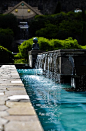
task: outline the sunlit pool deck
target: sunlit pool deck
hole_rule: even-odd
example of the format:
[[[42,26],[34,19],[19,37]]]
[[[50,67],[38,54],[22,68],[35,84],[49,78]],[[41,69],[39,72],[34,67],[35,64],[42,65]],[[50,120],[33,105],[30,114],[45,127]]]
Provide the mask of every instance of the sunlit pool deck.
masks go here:
[[[2,65],[0,68],[0,131],[43,131],[43,129],[38,118],[34,109],[31,103],[28,95],[27,94],[23,84],[17,71],[15,65]]]

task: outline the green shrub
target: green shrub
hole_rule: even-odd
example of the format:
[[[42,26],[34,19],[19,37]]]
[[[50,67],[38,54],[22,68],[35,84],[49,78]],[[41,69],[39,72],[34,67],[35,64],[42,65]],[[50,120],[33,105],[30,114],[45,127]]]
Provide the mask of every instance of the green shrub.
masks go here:
[[[36,34],[36,36],[40,37],[44,37],[49,39],[54,38],[58,37],[57,36],[58,29],[57,26],[49,23],[48,25],[47,23],[45,28],[41,28],[40,30],[37,30],[35,34]]]
[[[14,34],[12,30],[8,28],[6,29],[4,29],[0,28],[0,45],[10,50],[11,50],[11,45],[13,41],[13,36]]]
[[[45,51],[53,50],[53,46],[50,42],[50,40],[43,37],[38,37],[38,41],[40,49],[40,50]]]
[[[1,28],[5,29],[8,28],[12,29],[15,35],[16,35],[18,28],[18,22],[16,16],[15,16],[12,14],[5,14],[7,15],[0,14],[0,28]]]
[[[78,35],[82,33],[82,22],[79,22],[75,20],[66,21],[68,20],[63,20],[59,25],[59,30],[63,30],[69,32],[70,34],[70,32],[74,34],[74,35],[77,34]]]
[[[14,60],[14,64],[22,63],[20,64],[26,63],[26,60],[24,59],[16,59]]]
[[[2,46],[0,46],[0,63],[13,63],[13,54],[7,49]]]
[[[57,49],[80,49],[81,47],[78,43],[76,39],[73,40],[70,36],[69,38],[64,40],[54,39],[50,40],[51,43],[53,43],[54,49],[54,50]]]
[[[49,51],[61,49],[81,49],[82,48],[78,43],[76,39],[72,39],[70,36],[69,38],[64,40],[54,39],[50,39],[50,40],[46,38],[42,37],[37,37],[38,39],[39,46],[40,50],[45,51]],[[23,59],[23,63],[24,62],[27,62],[28,56],[28,50],[29,52],[32,48],[33,40],[33,38],[32,38],[28,40],[23,42],[19,47],[19,53],[14,57],[18,59],[19,57],[19,59]],[[16,62],[20,62],[19,61],[21,62],[22,60],[16,60]]]
[[[32,49],[33,39],[34,38],[32,38],[28,40],[23,42],[18,48],[19,49],[19,53],[14,57],[23,58],[27,59],[27,55],[28,51]]]
[[[30,22],[30,33],[32,33],[32,36],[44,37],[50,39],[67,39],[68,37],[72,37],[73,39],[77,39],[79,44],[81,45],[85,45],[86,41],[86,14],[85,10],[84,12],[80,12],[76,13],[72,11],[66,13],[62,12],[56,14],[50,15],[37,15],[34,20]]]

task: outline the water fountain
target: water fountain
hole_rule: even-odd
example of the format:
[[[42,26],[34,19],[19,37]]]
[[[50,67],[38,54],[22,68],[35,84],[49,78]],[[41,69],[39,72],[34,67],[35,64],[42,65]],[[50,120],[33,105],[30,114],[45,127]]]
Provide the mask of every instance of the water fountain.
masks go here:
[[[57,51],[52,51],[40,53],[36,53],[36,58],[37,58],[35,62],[36,69],[18,69],[18,71],[23,82],[26,90],[34,107],[40,121],[43,127],[44,131],[73,131],[77,130],[78,131],[82,131],[86,130],[86,123],[85,125],[86,117],[86,94],[85,90],[86,84],[86,50],[55,50]],[[30,54],[30,61],[34,60],[33,59],[33,54],[34,53]],[[66,83],[70,83],[70,85],[68,84]],[[67,84],[62,84],[65,83]],[[70,87],[72,86],[73,88]]]
[[[36,62],[36,68],[40,68],[43,69],[43,73],[46,77],[50,78],[59,83],[70,83],[73,90],[79,91],[79,90],[81,91],[86,90],[85,88],[86,84],[85,80],[86,76],[86,50],[73,49],[69,50],[71,49],[65,50],[66,49],[62,50],[58,50],[46,52],[40,53],[38,54]]]
[[[86,93],[84,92],[69,92],[65,90],[66,87],[66,89],[70,88],[70,86],[66,84],[59,84],[48,78],[43,75],[42,74],[42,70],[40,69],[21,69],[19,70],[18,68],[18,71],[23,82],[28,95],[29,95],[31,102],[34,107],[40,121],[43,127],[44,131],[76,131],[74,130],[81,131],[81,130],[84,131],[86,128],[86,123],[85,125],[86,117]],[[40,66],[42,66],[41,64]]]

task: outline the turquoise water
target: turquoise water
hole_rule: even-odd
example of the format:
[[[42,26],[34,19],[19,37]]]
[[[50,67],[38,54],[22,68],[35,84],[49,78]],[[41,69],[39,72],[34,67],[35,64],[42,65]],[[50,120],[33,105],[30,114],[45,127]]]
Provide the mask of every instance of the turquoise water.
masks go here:
[[[18,71],[23,82],[25,86],[27,92],[36,111],[40,121],[43,127],[44,131],[86,131],[86,92],[68,92],[63,88],[69,88],[71,87],[67,84],[64,85],[58,84],[49,79],[44,77],[41,70],[29,69],[19,69]]]

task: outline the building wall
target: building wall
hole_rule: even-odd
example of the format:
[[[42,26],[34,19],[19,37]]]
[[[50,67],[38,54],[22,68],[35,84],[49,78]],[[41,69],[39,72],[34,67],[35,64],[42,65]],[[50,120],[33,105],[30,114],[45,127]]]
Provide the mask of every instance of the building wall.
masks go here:
[[[34,7],[39,7],[39,8],[43,14],[49,14],[54,13],[55,10],[58,2],[60,2],[61,3],[62,11],[69,12],[67,11],[75,10],[77,8],[81,8],[83,6],[85,10],[86,8],[86,0],[24,0],[25,2]],[[22,1],[20,0],[0,0],[0,13],[4,12],[8,5],[9,7],[13,6],[12,7],[19,3],[20,2]]]

